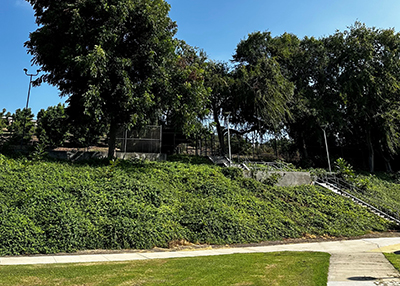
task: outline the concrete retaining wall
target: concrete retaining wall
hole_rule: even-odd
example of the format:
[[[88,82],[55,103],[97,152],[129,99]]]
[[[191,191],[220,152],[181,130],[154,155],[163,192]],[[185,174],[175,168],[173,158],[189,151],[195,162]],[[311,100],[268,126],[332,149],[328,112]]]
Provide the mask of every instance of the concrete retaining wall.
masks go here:
[[[290,186],[307,185],[312,183],[312,179],[310,173],[308,172],[285,172],[281,171],[271,172],[262,171],[258,170],[259,171],[244,171],[244,176],[246,177],[253,178],[259,181],[264,181],[270,177],[272,175],[276,174],[280,176],[279,180],[278,181],[277,186]]]
[[[49,157],[57,159],[66,160],[76,161],[77,160],[86,160],[96,158],[103,158],[107,156],[108,155],[104,152],[84,151],[73,152],[69,151],[48,151],[47,153]]]

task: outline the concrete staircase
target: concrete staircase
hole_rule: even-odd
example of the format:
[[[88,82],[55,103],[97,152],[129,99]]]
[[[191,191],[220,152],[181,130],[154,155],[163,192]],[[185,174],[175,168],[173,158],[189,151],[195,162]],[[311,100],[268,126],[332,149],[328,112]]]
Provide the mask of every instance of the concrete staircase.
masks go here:
[[[376,207],[372,205],[352,194],[346,191],[351,189],[361,191],[358,188],[350,184],[346,181],[339,178],[335,176],[327,176],[323,177],[319,177],[314,183],[335,193],[342,196],[350,199],[354,202],[368,209],[372,212],[390,221],[394,222],[398,225],[400,225],[400,220],[390,215]]]

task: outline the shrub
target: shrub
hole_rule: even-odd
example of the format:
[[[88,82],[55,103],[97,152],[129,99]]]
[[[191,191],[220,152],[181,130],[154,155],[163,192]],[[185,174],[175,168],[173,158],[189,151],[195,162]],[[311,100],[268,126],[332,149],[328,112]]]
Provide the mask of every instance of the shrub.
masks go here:
[[[338,158],[335,162],[335,164],[337,175],[345,179],[350,179],[350,180],[355,178],[355,173],[352,166],[348,163],[342,158]]]
[[[224,176],[232,180],[235,180],[243,177],[243,170],[239,168],[233,167],[225,167],[227,168],[222,168],[221,171]]]

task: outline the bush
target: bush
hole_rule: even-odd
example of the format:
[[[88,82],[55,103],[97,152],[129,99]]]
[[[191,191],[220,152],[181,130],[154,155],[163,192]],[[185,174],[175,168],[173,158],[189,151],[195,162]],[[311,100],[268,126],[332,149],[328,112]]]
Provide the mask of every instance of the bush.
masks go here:
[[[173,162],[177,162],[195,164],[197,165],[202,164],[211,165],[212,163],[207,157],[197,156],[188,155],[178,154],[174,154],[176,155],[172,155],[168,156],[168,161]]]
[[[344,178],[342,179],[347,179],[351,180],[355,178],[355,173],[352,166],[345,160],[342,158],[338,158],[335,162],[336,172],[338,176]]]
[[[233,167],[229,167],[225,168],[222,168],[221,171],[224,176],[232,180],[235,180],[243,177],[243,170],[239,168]]]
[[[335,165],[337,170],[337,175],[350,183],[351,183],[362,191],[364,192],[368,189],[370,185],[370,181],[368,177],[362,177],[356,174],[352,166],[348,163],[342,158],[340,158],[335,161]]]

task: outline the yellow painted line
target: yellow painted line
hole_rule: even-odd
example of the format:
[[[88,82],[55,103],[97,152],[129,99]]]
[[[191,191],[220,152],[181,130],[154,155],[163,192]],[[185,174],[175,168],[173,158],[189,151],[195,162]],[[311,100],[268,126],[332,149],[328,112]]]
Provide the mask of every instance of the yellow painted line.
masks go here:
[[[380,252],[391,253],[393,252],[400,251],[400,244],[396,244],[392,245],[386,246],[371,250],[368,252]]]

